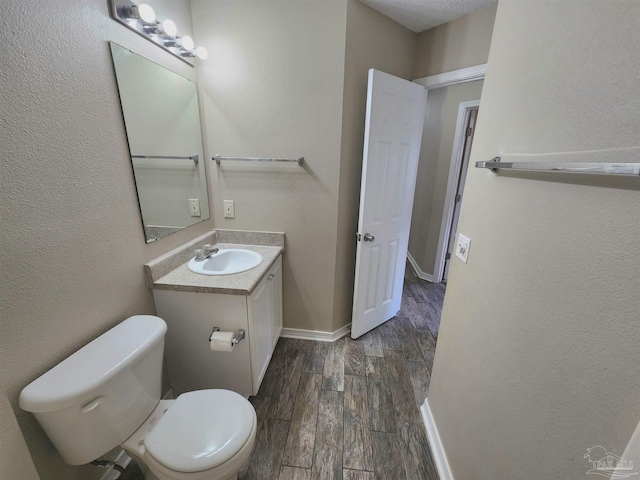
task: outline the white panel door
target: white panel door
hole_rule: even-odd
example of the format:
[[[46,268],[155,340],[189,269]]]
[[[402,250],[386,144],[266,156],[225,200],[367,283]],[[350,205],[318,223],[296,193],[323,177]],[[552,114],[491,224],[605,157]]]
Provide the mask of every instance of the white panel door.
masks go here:
[[[362,176],[360,200],[352,324],[351,337],[357,338],[396,315],[400,308],[415,186],[425,110],[426,93],[423,86],[371,69],[369,73]]]

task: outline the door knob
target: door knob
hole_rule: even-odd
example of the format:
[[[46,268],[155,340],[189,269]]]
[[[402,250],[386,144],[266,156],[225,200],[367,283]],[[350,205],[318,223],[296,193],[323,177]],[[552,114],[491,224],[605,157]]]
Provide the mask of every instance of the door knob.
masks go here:
[[[368,233],[365,233],[364,237],[364,241],[367,242],[373,242],[375,239],[376,238],[372,235]]]

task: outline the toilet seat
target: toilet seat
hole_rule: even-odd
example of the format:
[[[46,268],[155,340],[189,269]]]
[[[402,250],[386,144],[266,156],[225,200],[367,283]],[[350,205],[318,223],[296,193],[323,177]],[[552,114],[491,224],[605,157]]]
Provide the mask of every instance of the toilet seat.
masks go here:
[[[146,454],[170,470],[187,473],[208,470],[227,462],[247,443],[255,423],[255,410],[245,398],[234,392],[226,390],[200,390],[180,395],[147,436],[144,442],[146,450]]]
[[[144,455],[144,461],[149,470],[144,479],[151,480],[222,480],[235,479],[238,472],[245,464],[249,462],[253,449],[257,430],[257,422],[253,429],[249,440],[236,455],[226,462],[218,466],[208,470],[188,473],[169,470],[150,456]],[[149,473],[153,474],[151,477]]]
[[[225,390],[202,390],[182,394],[175,400],[161,400],[154,411],[140,428],[121,445],[131,456],[149,469],[146,478],[165,480],[223,480],[234,478],[239,469],[249,461],[254,446],[257,429],[257,418],[252,405],[243,397],[237,393]],[[203,470],[193,471],[193,464],[186,464],[188,471],[174,469],[166,464],[178,465],[174,456],[178,456],[178,461],[185,461],[198,455],[198,450],[186,450],[182,448],[187,442],[196,449],[198,444],[190,438],[193,432],[204,433],[200,439],[206,439],[206,429],[215,430],[216,414],[211,414],[211,410],[230,418],[242,411],[239,430],[244,433],[236,435],[235,444],[240,446],[233,451],[222,448],[217,456],[214,450],[209,458],[198,463],[200,469],[202,465],[217,465]],[[229,422],[222,421],[218,424],[219,432],[229,432]],[[169,452],[165,458],[164,449],[176,449],[179,453]],[[248,436],[242,441],[249,426]],[[150,445],[155,455],[149,450]],[[189,430],[188,423],[193,429]]]

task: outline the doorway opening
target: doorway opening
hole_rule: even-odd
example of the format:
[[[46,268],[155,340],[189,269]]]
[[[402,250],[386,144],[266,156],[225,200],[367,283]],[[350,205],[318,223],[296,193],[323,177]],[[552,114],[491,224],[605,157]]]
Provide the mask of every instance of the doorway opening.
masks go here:
[[[357,241],[351,337],[355,339],[396,315],[401,308],[403,286],[402,282],[406,258],[411,261],[419,278],[439,284],[448,273],[445,257],[457,229],[458,205],[462,197],[484,75],[484,65],[438,78],[437,82],[420,86],[418,81],[410,82],[373,69],[369,70],[369,78]],[[421,223],[419,230],[427,230],[428,242],[417,242],[430,257],[431,263],[425,270],[434,272],[426,275],[411,253],[411,239],[415,223]],[[430,196],[429,208],[416,212],[416,206],[421,207],[425,196]],[[421,185],[420,168],[427,186]]]
[[[486,64],[413,81],[426,87],[427,93],[424,126],[413,208],[413,213],[407,258],[418,278],[435,283],[446,282],[449,272],[449,263],[453,255],[458,221],[471,148],[479,110],[480,100]]]

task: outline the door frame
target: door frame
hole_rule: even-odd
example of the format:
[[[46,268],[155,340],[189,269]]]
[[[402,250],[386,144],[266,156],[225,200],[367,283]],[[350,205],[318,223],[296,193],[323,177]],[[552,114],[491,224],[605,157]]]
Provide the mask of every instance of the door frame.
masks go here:
[[[450,164],[447,187],[445,197],[445,205],[440,230],[434,269],[432,274],[418,272],[420,277],[431,282],[438,283],[442,281],[444,273],[446,249],[448,243],[451,224],[453,217],[455,194],[457,187],[456,181],[460,173],[460,167],[461,153],[464,147],[464,122],[466,109],[481,105],[479,101],[470,101],[459,104],[458,116]],[[475,66],[413,80],[413,82],[423,85],[427,91],[426,96],[428,101],[429,89],[447,86],[479,80],[484,80],[487,64],[482,64]]]
[[[439,241],[436,256],[436,261],[433,274],[437,274],[441,269],[442,273],[438,275],[439,281],[443,281],[445,271],[447,250],[449,245],[456,204],[455,198],[459,188],[461,170],[464,162],[464,149],[467,137],[465,130],[469,119],[471,110],[480,107],[480,100],[459,102],[458,113],[450,166],[444,206],[445,210],[441,223]]]

